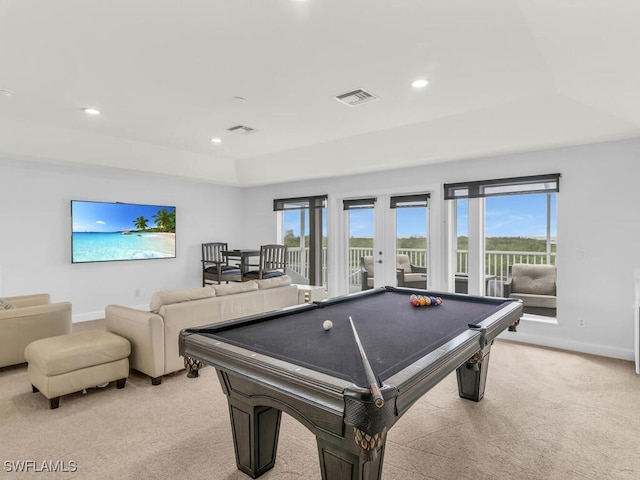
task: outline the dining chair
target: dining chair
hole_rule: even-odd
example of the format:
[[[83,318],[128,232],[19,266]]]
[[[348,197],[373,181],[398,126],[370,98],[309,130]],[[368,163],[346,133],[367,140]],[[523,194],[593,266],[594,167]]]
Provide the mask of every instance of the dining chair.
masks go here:
[[[258,269],[250,270],[243,274],[243,279],[266,279],[286,275],[287,253],[287,246],[278,244],[269,244],[260,246],[260,253]]]
[[[222,252],[227,250],[227,243],[220,242],[202,243],[202,282],[203,286],[216,282],[219,284],[223,282],[236,281],[242,281],[240,269],[235,266],[229,266],[226,257],[222,255]]]

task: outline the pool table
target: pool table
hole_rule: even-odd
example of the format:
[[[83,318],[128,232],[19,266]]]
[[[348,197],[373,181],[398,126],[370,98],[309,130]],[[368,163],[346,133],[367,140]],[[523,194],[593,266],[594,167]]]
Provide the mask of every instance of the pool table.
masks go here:
[[[440,305],[416,307],[410,303],[410,294],[425,295],[426,291],[392,287],[383,287],[224,323],[182,330],[179,340],[180,353],[215,367],[228,403],[237,467],[255,479],[275,465],[281,411],[288,413],[316,435],[322,479],[371,480],[381,478],[387,432],[417,399],[456,369],[460,397],[478,402],[484,394],[490,349],[496,336],[521,318],[523,304],[517,300],[443,293],[428,293],[443,298]],[[375,402],[365,368],[365,360],[373,373],[382,401]],[[324,320],[331,320],[334,326],[327,331],[323,326]],[[357,336],[365,353],[363,360],[355,340]],[[350,326],[350,316],[356,331]]]

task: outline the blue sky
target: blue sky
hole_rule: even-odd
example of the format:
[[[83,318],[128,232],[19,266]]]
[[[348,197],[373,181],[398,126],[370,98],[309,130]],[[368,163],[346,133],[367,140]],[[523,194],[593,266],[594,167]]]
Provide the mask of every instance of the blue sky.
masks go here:
[[[300,232],[300,210],[283,210],[284,218],[283,223],[285,232],[288,230],[293,230],[295,236],[299,236]],[[327,222],[326,209],[323,209],[323,236],[327,236]],[[309,233],[309,216],[305,214],[305,232],[307,236]]]
[[[92,202],[72,201],[72,210],[73,232],[115,232],[134,229],[134,222],[137,217],[142,216],[148,220],[148,227],[156,226],[153,217],[159,210],[166,208],[168,212],[175,210],[175,207],[163,206]]]
[[[485,199],[486,236],[490,237],[505,236],[523,236],[538,237],[546,235],[546,194],[531,194],[490,197]],[[403,208],[397,210],[398,236],[407,237],[414,235],[421,236],[425,235],[426,229],[425,213],[423,208]],[[358,237],[373,237],[373,209],[356,209],[350,211],[350,235]],[[458,236],[468,236],[468,201],[458,201]],[[285,229],[293,230],[295,235],[299,235],[299,211],[285,211]],[[551,223],[552,228],[551,235],[556,236],[555,226],[556,222],[556,196],[552,194]],[[326,236],[326,222],[323,229]]]
[[[546,194],[531,194],[527,195],[514,195],[490,197],[485,198],[485,233],[487,237],[516,236],[537,237],[546,236],[546,226],[547,204]],[[458,236],[468,236],[468,201],[458,201]],[[551,195],[552,200],[551,207],[551,236],[556,236],[556,195]]]
[[[427,231],[426,218],[426,210],[423,206],[418,208],[398,208],[396,211],[396,218],[398,227],[397,236],[401,237],[418,236],[426,236]],[[357,210],[350,210],[350,235],[354,237],[373,237],[373,211],[370,209]]]

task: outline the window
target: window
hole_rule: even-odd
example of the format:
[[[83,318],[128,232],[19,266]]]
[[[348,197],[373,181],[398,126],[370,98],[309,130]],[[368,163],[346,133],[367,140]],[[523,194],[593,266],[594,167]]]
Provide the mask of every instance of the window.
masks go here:
[[[556,228],[556,197],[559,190],[559,174],[546,175],[468,182],[445,185],[445,199],[452,201],[456,216],[455,258],[455,291],[459,293],[471,292],[497,296],[516,293],[504,288],[514,264],[556,266],[557,243]],[[527,308],[527,301],[523,300],[526,312],[555,317],[555,307],[550,309],[550,301],[545,303],[545,308]],[[555,268],[553,272],[553,295],[555,304]],[[548,272],[548,269],[534,269]],[[469,288],[471,282],[474,286]]]
[[[282,242],[288,247],[287,252],[288,257],[287,261],[288,269],[299,278],[294,278],[294,283],[306,283],[310,285],[326,285],[327,247],[326,220],[326,207],[327,195],[274,200],[274,210],[280,212],[282,216]]]

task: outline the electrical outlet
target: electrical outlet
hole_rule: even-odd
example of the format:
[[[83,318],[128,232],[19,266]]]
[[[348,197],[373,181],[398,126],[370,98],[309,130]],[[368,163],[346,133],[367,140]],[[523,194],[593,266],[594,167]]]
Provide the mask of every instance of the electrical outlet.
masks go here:
[[[579,321],[578,326],[581,327],[585,327],[585,320],[583,319],[579,319]]]

